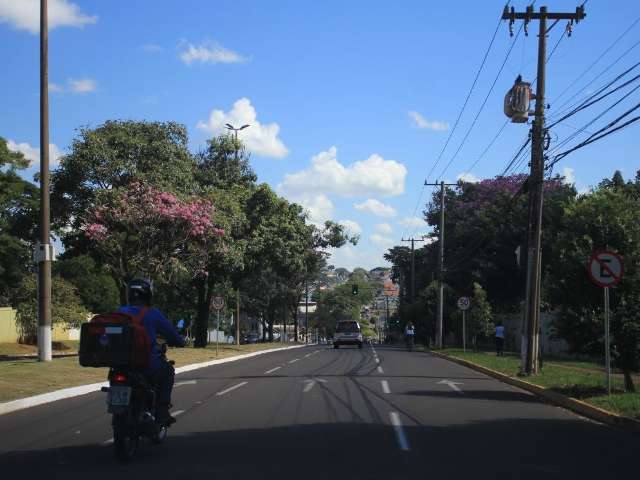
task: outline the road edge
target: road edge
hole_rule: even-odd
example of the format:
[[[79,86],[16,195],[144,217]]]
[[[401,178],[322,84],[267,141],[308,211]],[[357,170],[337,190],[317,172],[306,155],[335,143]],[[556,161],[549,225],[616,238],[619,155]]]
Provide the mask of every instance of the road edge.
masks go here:
[[[108,386],[108,382],[95,383],[71,387],[11,401],[0,403],[0,415],[2,415],[64,399],[71,398],[96,392],[103,386]],[[316,345],[317,344],[302,344],[275,348],[228,357],[221,359],[186,365],[175,369],[177,374],[179,374],[211,366],[240,360],[264,354]]]
[[[640,421],[597,407],[582,401],[539,386],[518,378],[513,377],[467,360],[462,359],[438,352],[433,351],[429,351],[430,355],[467,367],[485,374],[504,382],[522,389],[534,394],[542,398],[548,402],[572,411],[590,419],[612,426],[637,432],[640,432]]]

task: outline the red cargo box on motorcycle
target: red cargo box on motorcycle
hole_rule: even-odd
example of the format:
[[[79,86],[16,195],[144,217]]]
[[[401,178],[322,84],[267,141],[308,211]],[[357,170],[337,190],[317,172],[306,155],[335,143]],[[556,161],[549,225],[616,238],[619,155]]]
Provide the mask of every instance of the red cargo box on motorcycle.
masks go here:
[[[120,312],[97,315],[89,322],[81,325],[79,360],[80,365],[84,367],[130,367],[138,369],[146,369],[149,365],[151,346],[149,337],[141,322],[147,310],[143,308],[136,316]]]

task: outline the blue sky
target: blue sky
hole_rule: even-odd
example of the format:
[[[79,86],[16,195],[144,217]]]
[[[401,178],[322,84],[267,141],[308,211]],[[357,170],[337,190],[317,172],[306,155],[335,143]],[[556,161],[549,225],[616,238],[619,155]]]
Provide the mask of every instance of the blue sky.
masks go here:
[[[427,2],[423,1],[268,1],[142,0],[134,1],[50,0],[51,147],[54,155],[64,154],[79,126],[96,126],[108,119],[176,120],[187,126],[194,152],[227,121],[252,124],[240,134],[252,152],[252,163],[261,181],[268,182],[283,195],[306,206],[315,222],[330,218],[343,222],[362,236],[359,246],[338,250],[331,261],[337,266],[370,268],[383,264],[382,253],[405,236],[425,234],[426,226],[419,218],[432,189],[421,187],[449,136],[501,13],[504,1]],[[468,171],[505,121],[501,100],[519,72],[529,81],[535,77],[537,24],[532,24],[529,36],[520,35],[477,122],[458,154],[454,155],[497,74],[512,41],[503,22],[471,98],[450,143],[429,180],[455,181],[460,174],[472,179],[491,178],[502,171],[528,133],[525,125],[509,124],[473,170]],[[636,24],[591,70],[580,76],[640,15],[640,3],[634,0],[616,1],[591,0],[586,4],[587,18],[574,28],[571,38],[564,37],[548,64],[547,102],[551,104],[550,115],[575,93],[579,100],[639,60],[640,47],[633,49],[591,85],[584,87],[640,39],[640,24]],[[38,144],[38,0],[0,0],[0,54],[4,64],[0,78],[0,135],[10,140],[10,145],[36,159]],[[566,157],[555,169],[584,191],[618,168],[629,178],[639,167],[635,125]],[[609,105],[604,102],[552,129],[552,148]],[[636,92],[591,127],[595,130],[638,101]],[[545,2],[552,11],[572,11],[579,2],[559,0]],[[549,50],[563,32],[564,22],[549,33]],[[517,10],[525,9],[526,2],[514,1]],[[525,161],[515,172],[527,169]]]

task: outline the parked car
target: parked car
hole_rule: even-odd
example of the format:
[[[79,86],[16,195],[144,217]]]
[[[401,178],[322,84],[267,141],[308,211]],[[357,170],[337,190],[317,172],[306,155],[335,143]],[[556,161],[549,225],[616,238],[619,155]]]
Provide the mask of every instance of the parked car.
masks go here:
[[[252,344],[259,343],[260,341],[260,335],[256,332],[250,332],[250,333],[243,335],[241,338],[243,344]]]
[[[359,323],[350,319],[349,321],[341,321],[337,323],[332,345],[337,349],[342,345],[357,345],[359,349],[363,347],[363,337]]]

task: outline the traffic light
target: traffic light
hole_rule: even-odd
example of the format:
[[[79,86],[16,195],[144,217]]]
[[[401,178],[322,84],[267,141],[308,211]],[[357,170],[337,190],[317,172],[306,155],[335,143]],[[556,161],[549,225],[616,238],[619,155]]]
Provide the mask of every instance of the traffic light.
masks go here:
[[[353,284],[352,287],[352,293],[353,295],[357,295],[358,293],[358,286],[357,284]]]

